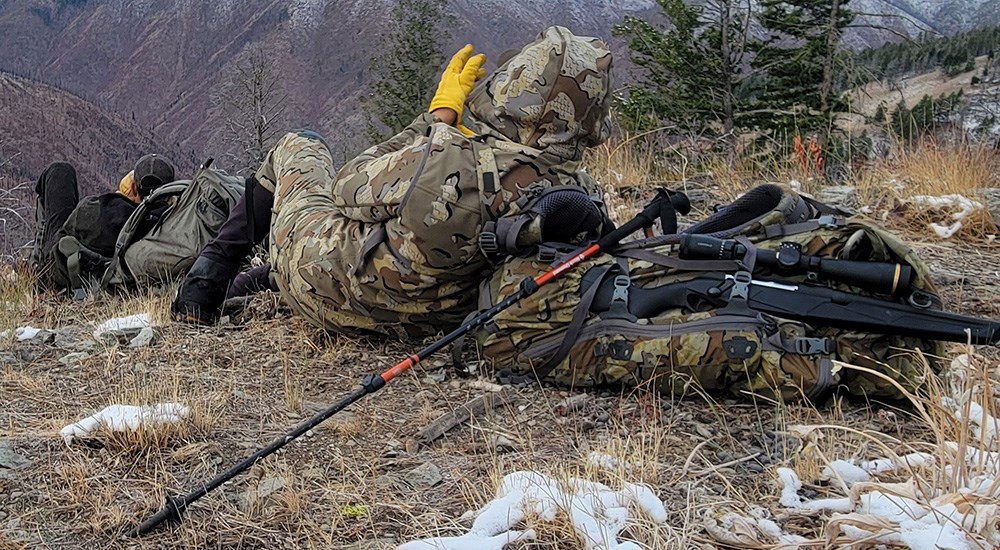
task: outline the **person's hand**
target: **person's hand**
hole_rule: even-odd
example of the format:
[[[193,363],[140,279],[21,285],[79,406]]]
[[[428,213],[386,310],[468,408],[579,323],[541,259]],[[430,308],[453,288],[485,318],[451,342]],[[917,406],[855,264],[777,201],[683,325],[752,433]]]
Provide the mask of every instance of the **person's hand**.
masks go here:
[[[445,122],[452,125],[461,121],[465,101],[478,81],[485,76],[486,72],[483,66],[487,60],[484,54],[473,55],[474,47],[470,44],[464,47],[453,56],[442,75],[435,95],[430,104],[429,111]],[[450,115],[449,110],[455,114],[453,119]]]

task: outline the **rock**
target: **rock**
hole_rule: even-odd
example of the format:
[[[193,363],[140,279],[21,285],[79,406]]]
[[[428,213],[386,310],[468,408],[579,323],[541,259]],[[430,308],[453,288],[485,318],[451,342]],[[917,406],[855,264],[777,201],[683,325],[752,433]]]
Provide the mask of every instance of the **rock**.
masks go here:
[[[287,483],[284,478],[272,477],[268,477],[259,481],[256,488],[247,491],[242,494],[240,500],[241,508],[245,511],[255,504],[286,487]]]
[[[79,350],[81,341],[84,337],[84,330],[78,327],[66,327],[59,329],[55,329],[53,343],[57,348]]]
[[[1000,226],[1000,188],[983,188],[976,190],[976,194],[986,205],[986,207],[996,225]]]
[[[397,539],[393,537],[383,537],[373,540],[362,541],[339,547],[343,550],[390,550],[398,546]]]
[[[426,462],[402,474],[402,480],[414,489],[433,487],[442,481],[443,477],[438,467],[433,462]]]
[[[852,186],[827,186],[820,189],[816,194],[815,198],[820,202],[833,206],[849,209],[855,209],[859,207],[859,202],[857,188]]]
[[[131,339],[128,345],[129,348],[136,348],[148,346],[154,343],[156,336],[155,332],[151,327],[146,327],[141,329],[135,337]]]
[[[86,352],[74,352],[63,356],[59,360],[60,363],[66,366],[73,366],[78,364],[82,361],[90,357],[90,354]]]
[[[378,478],[379,482],[399,488],[415,490],[430,488],[444,480],[439,468],[434,463],[426,462],[406,472],[383,475]]]
[[[19,362],[19,358],[12,353],[4,352],[0,354],[0,365],[9,364],[14,364]]]
[[[113,345],[117,344],[124,345],[128,343],[140,333],[142,329],[136,328],[137,329],[115,330],[107,330],[102,332],[97,336],[97,340],[101,343],[108,345]]]
[[[32,464],[31,460],[15,452],[13,447],[13,443],[9,440],[0,440],[0,479],[14,479],[17,475],[17,471],[26,468]]]

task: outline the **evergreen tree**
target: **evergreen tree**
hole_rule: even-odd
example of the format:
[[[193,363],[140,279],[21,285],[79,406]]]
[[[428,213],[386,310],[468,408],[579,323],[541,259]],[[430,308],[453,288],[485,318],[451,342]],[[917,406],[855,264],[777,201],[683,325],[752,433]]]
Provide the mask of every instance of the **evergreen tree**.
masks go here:
[[[740,87],[748,77],[749,11],[739,0],[710,0],[696,4],[688,0],[657,0],[663,15],[672,24],[669,29],[634,16],[627,16],[623,23],[614,28],[614,33],[626,39],[634,62],[646,70],[641,85],[630,88],[628,99],[621,102],[620,107],[627,125],[642,128],[670,122],[686,130],[710,133],[727,133],[740,125]]]
[[[756,125],[761,129],[784,136],[817,131],[823,138],[832,126],[835,113],[846,111],[846,105],[833,87],[837,50],[843,31],[853,18],[853,14],[847,9],[848,0],[760,0],[761,12],[759,20],[769,35],[752,63],[756,69],[767,73],[767,78],[759,81],[760,85],[755,94],[757,108]]]
[[[426,109],[436,88],[436,84],[445,59],[442,50],[442,45],[449,38],[446,32],[448,17],[445,12],[447,0],[400,0],[392,10],[389,23],[385,31],[384,46],[379,48],[370,59],[370,65],[374,78],[370,94],[363,103],[368,119],[368,135],[374,142],[379,142],[403,129]]]

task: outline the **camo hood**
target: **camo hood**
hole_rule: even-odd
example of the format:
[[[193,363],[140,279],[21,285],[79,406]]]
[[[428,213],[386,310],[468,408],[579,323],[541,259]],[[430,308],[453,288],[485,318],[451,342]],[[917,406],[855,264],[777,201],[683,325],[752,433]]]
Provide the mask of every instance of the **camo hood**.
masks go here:
[[[604,42],[596,38],[575,36],[567,28],[554,26],[547,29],[534,41],[504,63],[476,87],[467,99],[467,108],[480,134],[491,135],[550,153],[566,161],[576,161],[582,157],[584,149],[604,142],[610,134],[610,107],[612,54]]]

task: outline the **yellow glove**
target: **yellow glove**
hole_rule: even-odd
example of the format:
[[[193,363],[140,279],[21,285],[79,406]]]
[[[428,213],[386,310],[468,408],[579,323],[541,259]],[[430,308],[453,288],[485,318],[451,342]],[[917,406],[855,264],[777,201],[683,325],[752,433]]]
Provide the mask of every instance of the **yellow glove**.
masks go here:
[[[477,81],[485,76],[486,72],[483,66],[487,58],[482,54],[472,55],[474,47],[470,44],[464,47],[453,56],[441,77],[436,93],[430,104],[429,112],[442,108],[448,108],[457,114],[456,123],[461,121],[465,100],[474,87]]]

